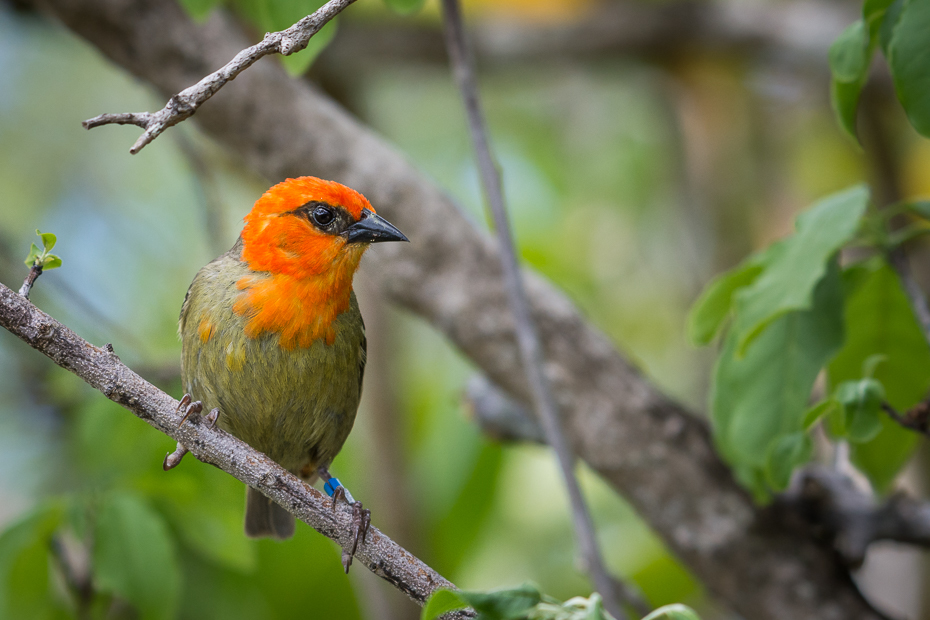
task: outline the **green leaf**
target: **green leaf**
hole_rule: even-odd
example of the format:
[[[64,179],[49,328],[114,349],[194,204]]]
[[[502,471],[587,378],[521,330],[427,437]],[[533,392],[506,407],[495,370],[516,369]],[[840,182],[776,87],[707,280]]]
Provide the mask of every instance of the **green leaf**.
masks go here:
[[[881,384],[874,379],[869,378],[858,381],[848,381],[839,385],[834,393],[834,397],[843,405],[845,416],[846,438],[855,443],[863,443],[875,438],[881,429],[881,404],[885,396],[884,390]]]
[[[27,266],[31,268],[35,263],[36,259],[42,254],[42,250],[34,243],[32,243],[29,253],[24,261]]]
[[[879,43],[886,59],[890,57],[890,47],[894,32],[900,18],[902,9],[904,5],[904,0],[894,0],[887,8],[882,18],[879,28]]]
[[[741,356],[746,354],[747,347],[770,324],[779,317],[791,311],[811,308],[815,288],[825,275],[829,259],[854,236],[868,204],[869,194],[867,186],[859,185],[822,199],[796,219],[797,232],[783,242],[783,248],[769,259],[764,271],[752,285],[736,293],[736,320],[732,331],[739,336],[737,353]]]
[[[811,389],[820,370],[843,344],[842,314],[842,287],[836,260],[829,262],[825,278],[821,278],[814,292],[811,309],[804,311],[789,312],[775,319],[742,357],[737,355],[739,334],[734,328],[728,333],[714,371],[711,395],[711,420],[715,438],[722,455],[742,472],[740,477],[743,482],[759,479],[766,466],[770,448],[779,438],[802,430]]]
[[[862,13],[863,19],[867,22],[871,22],[883,16],[888,7],[893,4],[893,0],[865,0]]]
[[[589,604],[587,609],[587,613],[584,620],[609,620],[611,617],[604,611],[602,597],[596,592],[591,594],[589,600]]]
[[[51,538],[63,519],[64,511],[60,504],[53,503],[41,506],[30,514],[9,527],[0,536],[0,618],[46,618],[53,614],[55,607],[49,579],[49,553]]]
[[[864,20],[857,20],[843,31],[833,42],[829,51],[829,64],[834,79],[841,82],[857,82],[862,80],[868,70],[870,58],[869,37]]]
[[[61,267],[62,262],[61,258],[56,255],[50,254],[45,257],[43,261],[43,270],[49,270]]]
[[[841,406],[839,402],[832,398],[827,398],[808,409],[804,415],[802,425],[804,431],[809,431],[818,421],[836,411],[841,411]]]
[[[864,82],[843,82],[833,79],[831,83],[831,104],[838,122],[843,130],[854,140],[858,143],[857,120],[858,103]]]
[[[47,252],[52,250],[56,243],[57,239],[55,234],[51,233],[41,233],[39,229],[36,229],[36,234],[41,238],[44,248]]]
[[[425,0],[385,0],[386,4],[395,12],[402,15],[410,15],[419,11],[425,3]]]
[[[537,588],[530,584],[524,584],[518,588],[506,590],[501,590],[490,592],[461,592],[460,596],[486,620],[516,620],[525,614],[542,600],[541,594]]]
[[[930,80],[930,3],[918,0],[909,0],[904,2],[897,22],[893,29],[888,50],[888,60],[898,97],[913,127],[924,137],[930,137],[930,90],[927,86]]]
[[[691,608],[681,604],[672,604],[658,608],[643,618],[642,620],[700,620],[698,614]]]
[[[192,19],[199,22],[205,21],[215,7],[222,5],[222,0],[179,0],[181,5]]]
[[[739,290],[751,284],[764,269],[760,259],[748,260],[731,270],[714,278],[705,288],[692,307],[688,316],[687,329],[690,341],[696,346],[707,345],[716,337],[730,312],[734,294]]]
[[[900,411],[907,410],[922,400],[930,389],[930,351],[912,311],[907,297],[894,270],[882,259],[873,259],[846,269],[843,275],[846,297],[845,319],[847,336],[845,345],[828,367],[828,382],[832,390],[845,381],[856,381],[862,377],[866,361],[876,355],[884,355],[885,361],[874,369],[874,378],[884,386],[887,402]],[[910,457],[916,444],[915,434],[883,421],[881,433],[871,442],[852,445],[852,460],[870,479],[877,489],[882,490],[887,487]]]
[[[427,601],[421,612],[421,620],[433,620],[449,612],[467,607],[468,603],[462,598],[458,592],[445,589],[440,589],[433,592]]]
[[[804,432],[797,432],[780,437],[770,446],[765,471],[767,481],[773,490],[781,491],[787,488],[790,482],[791,475],[795,468],[808,462],[811,458],[813,447],[809,436]]]
[[[93,558],[97,585],[101,590],[115,593],[133,604],[142,620],[175,618],[180,588],[180,572],[172,538],[162,517],[139,498],[126,494],[109,496],[101,507],[95,524]]]

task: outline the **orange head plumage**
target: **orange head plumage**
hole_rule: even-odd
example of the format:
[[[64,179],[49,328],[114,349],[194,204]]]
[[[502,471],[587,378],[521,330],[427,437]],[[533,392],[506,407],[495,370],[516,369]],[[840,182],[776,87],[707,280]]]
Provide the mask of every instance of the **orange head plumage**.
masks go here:
[[[283,348],[307,347],[320,337],[331,343],[334,337],[333,320],[349,307],[353,277],[362,256],[371,242],[408,240],[399,230],[378,215],[364,196],[341,184],[312,177],[301,177],[287,180],[272,187],[257,201],[245,220],[241,258],[253,273],[239,280],[236,286],[242,291],[233,308],[236,313],[246,318],[246,334],[253,338],[267,332],[278,333]]]

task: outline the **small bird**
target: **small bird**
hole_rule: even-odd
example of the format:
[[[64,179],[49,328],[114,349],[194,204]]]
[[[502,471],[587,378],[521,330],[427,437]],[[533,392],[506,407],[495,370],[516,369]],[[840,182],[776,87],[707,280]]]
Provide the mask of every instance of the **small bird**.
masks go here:
[[[355,546],[366,531],[368,514],[329,473],[328,467],[343,445],[353,425],[359,404],[366,359],[365,329],[352,285],[361,257],[372,242],[409,241],[399,230],[377,214],[366,197],[343,185],[309,176],[282,181],[265,192],[246,217],[242,234],[231,249],[197,272],[181,308],[179,331],[182,342],[181,372],[188,415],[205,407],[219,409],[218,425],[311,483],[322,477],[334,503],[341,497],[353,505],[356,525]],[[250,537],[290,538],[294,531],[294,516],[255,490],[248,487],[244,531]],[[351,553],[342,559],[347,571]]]

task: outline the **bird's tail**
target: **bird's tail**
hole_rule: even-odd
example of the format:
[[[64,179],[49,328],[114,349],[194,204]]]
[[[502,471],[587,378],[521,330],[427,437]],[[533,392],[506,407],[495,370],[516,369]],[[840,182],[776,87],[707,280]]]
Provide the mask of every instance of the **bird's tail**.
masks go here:
[[[248,487],[245,517],[245,532],[248,537],[253,538],[269,537],[281,540],[292,537],[295,529],[295,521],[294,516],[255,489]]]

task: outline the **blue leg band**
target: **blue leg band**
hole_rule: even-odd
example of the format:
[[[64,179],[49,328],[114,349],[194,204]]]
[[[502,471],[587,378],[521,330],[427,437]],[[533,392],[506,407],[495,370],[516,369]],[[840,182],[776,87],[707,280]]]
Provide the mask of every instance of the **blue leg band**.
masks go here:
[[[334,493],[336,488],[343,486],[338,479],[332,476],[324,485],[324,489],[328,496],[332,497]]]

